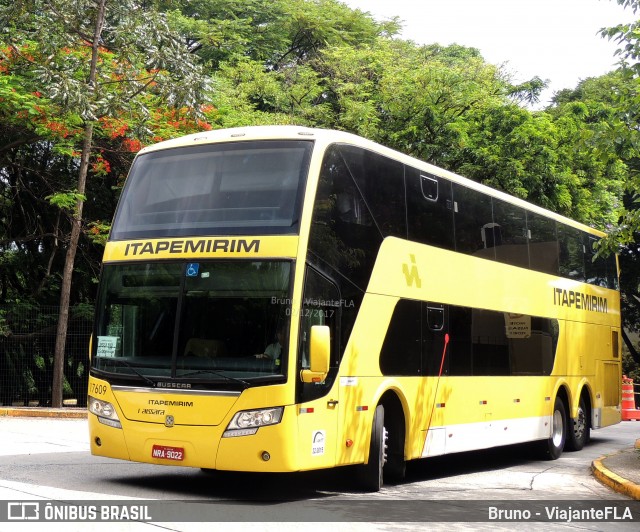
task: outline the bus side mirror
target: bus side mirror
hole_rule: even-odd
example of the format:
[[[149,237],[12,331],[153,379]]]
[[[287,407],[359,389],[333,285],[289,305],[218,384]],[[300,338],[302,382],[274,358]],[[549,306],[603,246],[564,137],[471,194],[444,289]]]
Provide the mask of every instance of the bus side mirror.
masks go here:
[[[324,381],[329,370],[330,352],[330,330],[328,326],[324,325],[315,325],[311,327],[309,357],[310,355],[310,369],[303,369],[301,372],[301,380],[306,383],[320,383]]]

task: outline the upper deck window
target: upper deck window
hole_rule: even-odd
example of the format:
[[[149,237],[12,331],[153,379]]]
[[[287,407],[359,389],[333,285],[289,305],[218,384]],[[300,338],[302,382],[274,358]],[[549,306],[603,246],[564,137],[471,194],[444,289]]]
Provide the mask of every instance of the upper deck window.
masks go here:
[[[111,240],[194,235],[243,234],[292,234],[298,232],[299,212],[305,185],[313,141],[247,141],[241,142],[182,147],[153,152],[138,156],[130,172],[114,221],[111,233]]]

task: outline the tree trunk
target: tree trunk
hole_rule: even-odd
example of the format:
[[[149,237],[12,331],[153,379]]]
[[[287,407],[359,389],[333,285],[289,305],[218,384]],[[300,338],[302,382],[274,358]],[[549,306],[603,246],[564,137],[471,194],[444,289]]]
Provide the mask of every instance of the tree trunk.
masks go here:
[[[66,339],[68,326],[72,276],[77,248],[82,227],[82,214],[84,201],[79,197],[76,206],[76,211],[72,219],[72,226],[63,271],[61,290],[59,316],[54,355],[52,394],[52,407],[62,407]],[[86,180],[92,143],[93,129],[92,124],[88,123],[85,127],[77,190],[78,194],[84,195],[86,187]]]
[[[86,187],[86,182],[93,138],[93,123],[88,118],[84,128],[83,142],[77,188],[78,198],[75,212],[72,218],[72,227],[66,255],[61,289],[59,317],[54,355],[54,366],[51,407],[62,407],[66,338],[68,329],[71,285],[74,263],[82,226],[83,199]],[[96,91],[96,78],[98,59],[99,45],[104,23],[107,0],[100,0],[97,5],[96,20],[92,46],[92,55],[88,83],[90,91],[95,97]]]

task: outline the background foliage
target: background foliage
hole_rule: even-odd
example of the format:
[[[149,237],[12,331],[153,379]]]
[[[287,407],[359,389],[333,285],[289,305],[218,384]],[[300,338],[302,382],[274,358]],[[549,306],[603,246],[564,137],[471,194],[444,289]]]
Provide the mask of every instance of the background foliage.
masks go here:
[[[143,145],[203,129],[265,124],[296,124],[350,131],[484,183],[603,230],[611,235],[602,251],[622,250],[624,292],[630,306],[624,317],[628,329],[638,329],[640,306],[630,294],[637,294],[640,266],[638,242],[640,177],[638,122],[640,115],[640,22],[602,29],[602,37],[619,42],[620,67],[600,77],[583,80],[575,88],[559,92],[545,109],[532,109],[545,83],[537,77],[516,85],[501,67],[486,62],[477,49],[459,46],[421,45],[400,39],[398,20],[380,22],[335,0],[131,0],[105,2],[107,14],[99,49],[96,82],[90,83],[88,68],[96,1],[0,0],[0,304],[29,307],[58,304],[66,250],[76,205],[83,201],[82,225],[69,304],[93,304],[103,244],[132,157]],[[89,123],[93,132],[86,186],[82,194],[77,190],[83,135]],[[17,334],[0,314],[0,332],[6,339]],[[638,10],[638,0],[616,0],[625,9]]]

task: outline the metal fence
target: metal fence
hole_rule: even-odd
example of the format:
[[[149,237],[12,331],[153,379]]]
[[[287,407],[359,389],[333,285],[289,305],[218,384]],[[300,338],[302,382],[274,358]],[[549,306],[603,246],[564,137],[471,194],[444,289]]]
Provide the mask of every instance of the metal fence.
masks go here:
[[[42,306],[0,305],[0,405],[9,406],[49,406],[51,402],[54,354],[59,308],[51,306]],[[70,309],[70,317],[66,343],[64,367],[63,400],[65,405],[86,406],[86,401],[89,365],[89,344],[92,326],[93,308],[87,305],[79,305]]]

